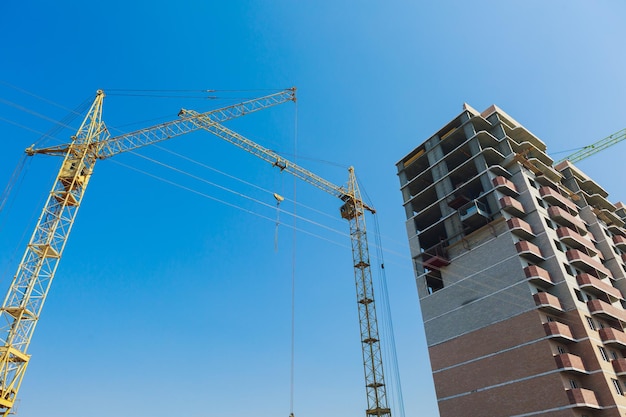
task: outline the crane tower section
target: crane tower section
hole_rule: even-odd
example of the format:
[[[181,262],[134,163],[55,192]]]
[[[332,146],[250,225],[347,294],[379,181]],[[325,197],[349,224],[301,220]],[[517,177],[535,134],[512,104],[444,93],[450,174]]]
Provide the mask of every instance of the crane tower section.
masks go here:
[[[364,214],[375,210],[362,201],[353,167],[349,169],[348,186],[338,186],[287,160],[275,153],[223,126],[222,122],[290,101],[295,101],[295,87],[262,97],[203,113],[181,110],[179,119],[111,138],[102,120],[103,91],[99,90],[95,100],[77,133],[69,144],[39,149],[28,148],[27,155],[43,154],[63,156],[63,162],[29,243],[0,310],[0,417],[6,417],[12,410],[30,358],[27,351],[43,306],[96,162],[120,153],[146,146],[201,129],[206,130],[310,184],[342,200],[341,216],[349,222],[366,388],[368,405],[365,417],[392,417],[388,407],[376,313]]]
[[[12,408],[30,358],[27,351],[45,300],[83,197],[97,158],[94,145],[107,139],[109,135],[101,119],[102,111],[103,91],[98,91],[94,102],[81,126],[68,147],[61,167],[7,294],[0,310],[0,387],[0,411],[5,417]]]

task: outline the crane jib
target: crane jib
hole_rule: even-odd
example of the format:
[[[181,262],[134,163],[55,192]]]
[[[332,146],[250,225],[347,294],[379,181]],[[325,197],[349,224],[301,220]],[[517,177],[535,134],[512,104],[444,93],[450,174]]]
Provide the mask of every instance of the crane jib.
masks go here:
[[[63,161],[40,217],[0,310],[0,412],[0,417],[11,415],[30,357],[27,350],[43,307],[96,162],[118,154],[203,129],[342,200],[341,216],[349,222],[360,329],[367,401],[366,416],[391,417],[391,412],[388,406],[376,312],[374,305],[374,291],[371,274],[364,210],[375,214],[375,210],[362,201],[353,167],[349,168],[348,186],[338,186],[295,164],[223,126],[222,122],[290,101],[296,101],[296,88],[290,88],[273,94],[203,113],[181,110],[179,119],[111,138],[102,119],[103,92],[99,90],[94,101],[76,135],[69,144],[37,149],[32,146],[25,150],[28,156],[39,154],[64,156]]]

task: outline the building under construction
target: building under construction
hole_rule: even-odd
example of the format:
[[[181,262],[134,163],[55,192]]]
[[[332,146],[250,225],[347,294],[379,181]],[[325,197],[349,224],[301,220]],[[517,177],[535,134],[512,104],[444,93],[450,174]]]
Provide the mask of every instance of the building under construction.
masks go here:
[[[441,417],[517,416],[582,417],[626,417],[626,345],[624,297],[626,293],[626,205],[610,203],[605,190],[568,161],[554,164],[543,142],[495,105],[480,113],[465,104],[463,112],[403,158],[397,165],[407,220],[406,224]]]

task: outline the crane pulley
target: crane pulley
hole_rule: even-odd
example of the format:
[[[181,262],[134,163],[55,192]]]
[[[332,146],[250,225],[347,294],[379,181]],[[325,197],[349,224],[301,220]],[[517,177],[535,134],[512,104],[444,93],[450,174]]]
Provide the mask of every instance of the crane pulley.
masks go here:
[[[272,94],[204,113],[187,110],[180,111],[179,119],[111,138],[102,118],[103,91],[99,90],[93,104],[70,144],[38,149],[31,147],[26,150],[27,155],[43,154],[63,156],[63,162],[13,280],[0,310],[0,416],[5,417],[11,412],[30,359],[27,351],[90,178],[97,160],[106,158],[198,130],[206,130],[310,184],[342,200],[341,217],[349,222],[360,329],[367,400],[366,416],[391,417],[391,412],[388,406],[373,289],[364,213],[376,211],[362,200],[353,167],[349,169],[348,186],[338,186],[326,180],[223,126],[223,122],[273,106],[296,100],[295,87]]]

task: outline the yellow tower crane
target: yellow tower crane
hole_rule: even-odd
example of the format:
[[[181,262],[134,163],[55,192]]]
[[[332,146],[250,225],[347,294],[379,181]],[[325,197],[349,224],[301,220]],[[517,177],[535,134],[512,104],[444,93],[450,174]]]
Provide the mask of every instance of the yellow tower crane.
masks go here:
[[[98,90],[95,100],[77,133],[69,144],[39,149],[27,148],[27,155],[43,154],[63,156],[63,163],[0,310],[0,416],[6,417],[12,410],[30,358],[27,352],[38,320],[87,186],[97,160],[106,158],[201,129],[206,130],[310,184],[342,200],[341,216],[349,222],[360,329],[367,400],[366,416],[392,417],[388,405],[379,337],[365,221],[365,210],[375,214],[374,209],[362,201],[354,170],[350,168],[347,186],[337,186],[223,126],[222,122],[277,105],[296,100],[295,87],[259,98],[203,113],[182,109],[179,119],[112,138],[102,120],[103,91]]]

